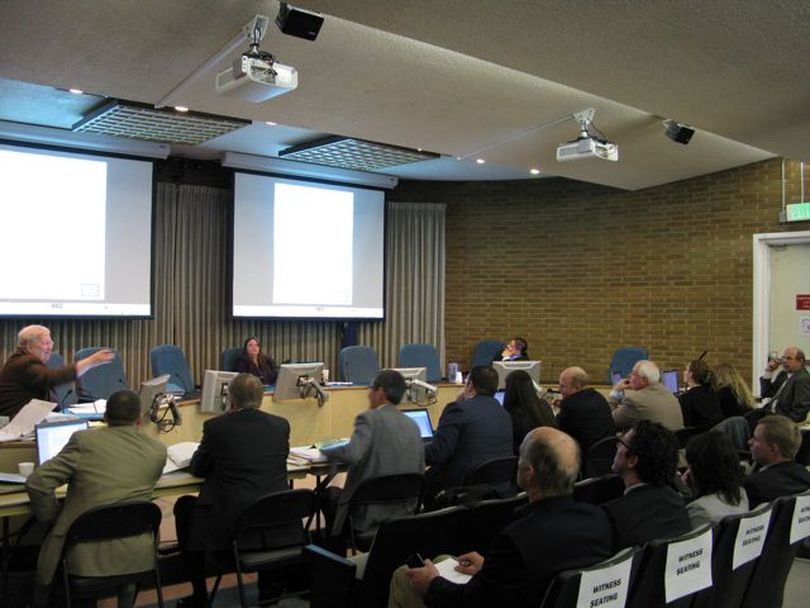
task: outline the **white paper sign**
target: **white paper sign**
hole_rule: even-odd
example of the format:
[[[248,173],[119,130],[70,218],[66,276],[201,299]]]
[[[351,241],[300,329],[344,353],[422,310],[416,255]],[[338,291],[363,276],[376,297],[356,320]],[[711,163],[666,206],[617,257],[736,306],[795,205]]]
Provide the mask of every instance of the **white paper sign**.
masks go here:
[[[608,568],[583,572],[581,577],[576,608],[625,608],[629,586],[629,580],[632,563],[632,556],[625,561]]]
[[[767,533],[772,512],[769,508],[767,511],[756,516],[742,519],[741,518],[734,546],[733,553],[732,570],[735,570],[744,564],[759,557],[762,551]]]
[[[796,499],[790,533],[790,544],[795,543],[809,536],[810,536],[810,495],[796,497]]]
[[[711,564],[712,560],[712,531],[710,527],[701,535],[693,539],[672,543],[668,546],[665,573],[665,601],[669,603],[679,598],[711,586],[712,582]]]
[[[799,317],[799,336],[810,336],[810,317]]]

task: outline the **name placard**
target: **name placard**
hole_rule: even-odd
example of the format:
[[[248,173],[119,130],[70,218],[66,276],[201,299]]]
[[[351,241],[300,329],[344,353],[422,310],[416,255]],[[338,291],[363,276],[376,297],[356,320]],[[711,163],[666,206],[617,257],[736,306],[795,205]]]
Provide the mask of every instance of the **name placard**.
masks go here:
[[[756,516],[742,519],[741,518],[733,550],[732,570],[735,570],[744,564],[759,557],[763,549],[766,536],[768,531],[772,510],[768,509],[767,511]]]
[[[679,598],[711,586],[712,582],[711,564],[712,560],[712,531],[710,527],[702,534],[692,539],[672,543],[668,546],[664,580],[666,604]]]
[[[584,572],[581,577],[576,608],[625,608],[629,586],[629,580],[633,558],[629,558],[623,562],[604,569]]]
[[[804,495],[796,498],[792,523],[790,533],[790,544],[795,543],[809,536],[810,536],[810,495]]]

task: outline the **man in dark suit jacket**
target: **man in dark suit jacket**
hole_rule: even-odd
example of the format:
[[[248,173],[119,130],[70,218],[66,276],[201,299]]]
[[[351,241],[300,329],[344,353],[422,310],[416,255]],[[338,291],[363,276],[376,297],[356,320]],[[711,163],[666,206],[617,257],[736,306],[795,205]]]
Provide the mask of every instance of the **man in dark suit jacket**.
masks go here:
[[[498,386],[497,372],[489,366],[477,366],[472,369],[464,390],[456,401],[446,406],[441,416],[433,440],[425,446],[425,456],[427,464],[432,466],[427,475],[426,497],[428,502],[440,490],[461,486],[466,473],[485,461],[513,455],[512,419],[493,396]]]
[[[328,512],[331,520],[334,512],[332,535],[339,535],[342,531],[351,498],[364,480],[380,476],[409,473],[424,474],[424,447],[417,424],[397,409],[406,390],[405,380],[399,372],[392,370],[383,370],[376,375],[369,388],[368,396],[370,407],[356,417],[353,435],[347,445],[322,450],[327,457],[346,462],[349,466],[346,482],[342,490],[330,487],[329,500],[333,503]],[[370,505],[353,518],[355,529],[361,533],[372,533],[382,521],[413,510],[417,505]]]
[[[411,606],[414,593],[424,597],[427,605],[439,607],[534,607],[539,605],[553,577],[562,570],[585,567],[611,556],[611,540],[609,524],[603,512],[597,506],[573,502],[571,495],[579,467],[578,445],[571,437],[552,427],[539,427],[528,434],[521,446],[517,481],[527,492],[530,504],[519,511],[520,518],[505,528],[495,539],[485,558],[474,552],[459,556],[460,564],[457,569],[473,576],[465,585],[455,584],[439,576],[435,565],[428,561],[424,568],[402,569],[395,573],[389,606]]]
[[[229,550],[235,522],[241,511],[252,502],[265,494],[288,489],[286,463],[289,450],[290,425],[286,419],[263,412],[259,410],[263,397],[263,388],[259,379],[249,374],[239,374],[229,384],[228,391],[230,402],[229,412],[204,422],[202,440],[191,461],[191,474],[205,479],[197,498],[185,495],[174,504],[178,540],[195,594],[184,600],[182,606],[208,606],[205,584],[205,553]]]
[[[625,487],[624,496],[602,505],[610,520],[614,536],[614,552],[626,547],[641,545],[653,539],[673,537],[688,532],[691,528],[684,502],[680,495],[670,487],[676,472],[678,445],[676,436],[659,423],[641,420],[619,440],[612,470],[622,477]]]
[[[810,488],[810,473],[805,467],[793,461],[801,444],[801,433],[794,423],[782,415],[769,415],[760,420],[749,443],[753,460],[760,468],[743,480],[743,486],[748,496],[749,503],[752,508],[759,504],[772,501],[780,497],[800,493]]]
[[[771,401],[765,406],[768,411],[786,416],[795,422],[800,423],[806,419],[810,408],[810,375],[805,366],[806,362],[804,352],[796,347],[789,347],[784,350],[781,361],[769,360],[764,374],[760,379],[760,393],[762,397],[771,397]],[[781,362],[783,369],[773,379],[772,375]]]
[[[559,379],[560,391],[563,397],[558,406],[560,410],[557,419],[558,424],[560,429],[573,437],[578,442],[584,457],[591,445],[597,441],[606,437],[615,436],[615,427],[610,407],[604,396],[595,390],[588,387],[588,376],[584,369],[577,367],[569,367],[562,372]]]

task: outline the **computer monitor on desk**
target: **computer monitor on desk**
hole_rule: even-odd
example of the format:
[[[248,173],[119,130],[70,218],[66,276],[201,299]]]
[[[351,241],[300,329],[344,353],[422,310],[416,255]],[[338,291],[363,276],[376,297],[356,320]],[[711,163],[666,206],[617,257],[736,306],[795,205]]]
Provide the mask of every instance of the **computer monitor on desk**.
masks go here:
[[[200,412],[209,412],[220,413],[226,410],[229,403],[227,389],[228,385],[238,374],[235,372],[231,372],[216,370],[205,370],[200,408]]]
[[[73,433],[79,430],[84,430],[88,428],[88,420],[71,420],[51,423],[44,423],[36,425],[35,429],[35,433],[37,456],[37,465],[42,465],[61,451],[62,448],[66,445]]]
[[[492,365],[498,375],[498,389],[505,389],[506,379],[513,371],[520,370],[527,372],[538,387],[540,380],[541,361],[495,361]]]
[[[413,368],[392,368],[392,371],[397,371],[403,376],[406,382],[406,393],[403,398],[413,403],[426,403],[431,399],[435,400],[437,392],[432,385],[427,383],[427,369],[424,367],[415,367]]]
[[[296,363],[284,364],[280,366],[273,395],[274,401],[301,399],[309,397],[316,397],[321,402],[328,400],[328,393],[319,386],[324,366],[324,362],[310,362],[308,363]]]
[[[141,417],[147,416],[155,404],[165,392],[170,378],[170,374],[165,374],[142,382],[139,392],[139,397],[141,405]]]

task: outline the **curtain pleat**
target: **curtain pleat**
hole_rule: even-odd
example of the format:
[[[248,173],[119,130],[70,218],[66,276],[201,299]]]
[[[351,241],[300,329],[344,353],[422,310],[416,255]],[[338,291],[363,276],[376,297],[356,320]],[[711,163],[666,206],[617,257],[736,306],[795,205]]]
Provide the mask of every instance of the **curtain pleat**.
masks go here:
[[[265,351],[279,361],[324,361],[327,367],[335,370],[342,324],[332,321],[281,321],[232,319],[228,305],[229,275],[230,191],[211,187],[158,183],[155,205],[154,251],[153,260],[154,318],[146,320],[124,319],[86,320],[30,319],[0,319],[0,355],[4,362],[16,346],[16,334],[24,325],[36,322],[50,327],[56,348],[70,363],[76,350],[89,346],[110,346],[120,352],[131,387],[152,376],[149,361],[150,348],[163,343],[176,344],[184,351],[196,382],[201,382],[204,369],[219,369],[220,354],[224,349],[242,345],[247,336],[258,336]],[[434,344],[444,361],[445,208],[443,204],[389,203],[387,211],[386,246],[386,319],[381,322],[358,322],[358,341],[376,349],[383,366],[397,366],[399,345],[418,341]]]

